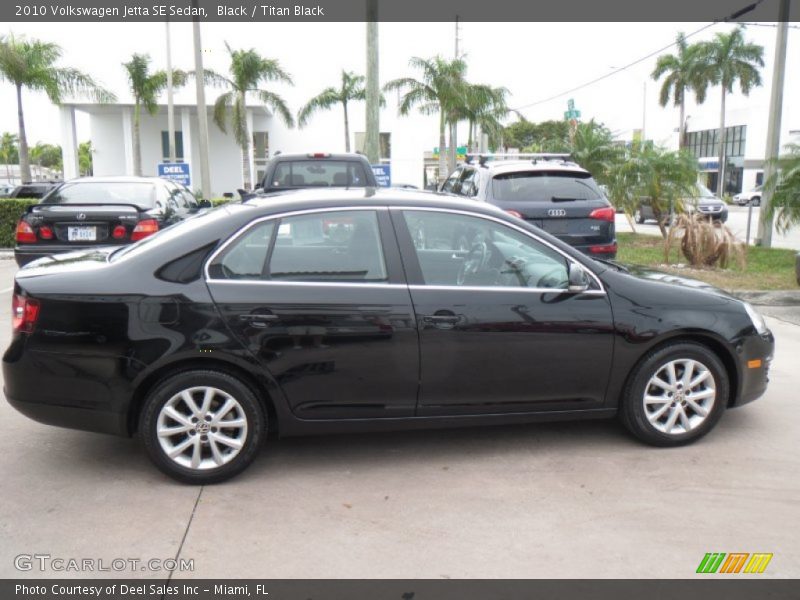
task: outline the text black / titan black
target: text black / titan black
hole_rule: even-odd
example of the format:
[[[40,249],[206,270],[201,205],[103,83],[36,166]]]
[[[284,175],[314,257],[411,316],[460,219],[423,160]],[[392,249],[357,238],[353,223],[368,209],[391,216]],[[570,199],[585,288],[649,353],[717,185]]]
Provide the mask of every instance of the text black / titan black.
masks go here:
[[[240,472],[252,461],[268,431],[282,436],[619,416],[631,432],[650,444],[674,447],[707,434],[727,408],[747,403],[765,393],[775,340],[758,313],[743,302],[697,282],[593,260],[541,230],[490,205],[417,192],[367,189],[293,191],[201,213],[130,246],[63,254],[33,262],[16,275],[13,303],[14,336],[3,360],[6,398],[22,413],[44,423],[127,436],[138,432],[151,459],[165,472],[184,482],[218,482]]]

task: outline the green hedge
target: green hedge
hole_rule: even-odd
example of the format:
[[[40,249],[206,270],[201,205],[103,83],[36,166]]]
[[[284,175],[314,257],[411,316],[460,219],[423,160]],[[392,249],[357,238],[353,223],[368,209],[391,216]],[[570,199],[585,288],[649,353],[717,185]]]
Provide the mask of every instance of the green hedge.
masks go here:
[[[17,223],[26,211],[28,207],[38,203],[39,199],[0,199],[0,248],[13,248],[15,245],[15,234]]]
[[[212,198],[211,200],[212,206],[216,207],[222,205],[226,204],[232,201],[234,199],[222,197],[217,197],[219,198]]]

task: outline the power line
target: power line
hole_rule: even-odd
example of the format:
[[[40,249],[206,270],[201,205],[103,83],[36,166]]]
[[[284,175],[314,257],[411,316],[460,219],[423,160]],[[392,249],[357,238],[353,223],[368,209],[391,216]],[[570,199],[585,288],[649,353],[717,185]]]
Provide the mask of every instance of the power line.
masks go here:
[[[570,89],[532,103],[528,104],[512,109],[512,112],[519,111],[546,103],[562,97],[600,82],[658,55],[676,45],[678,41],[674,41],[666,46],[650,53],[632,62]],[[729,22],[742,15],[751,12],[765,0],[755,0],[757,1],[735,12],[723,19],[709,23],[698,29],[684,36],[684,39],[688,39],[700,33],[705,30],[722,22]]]

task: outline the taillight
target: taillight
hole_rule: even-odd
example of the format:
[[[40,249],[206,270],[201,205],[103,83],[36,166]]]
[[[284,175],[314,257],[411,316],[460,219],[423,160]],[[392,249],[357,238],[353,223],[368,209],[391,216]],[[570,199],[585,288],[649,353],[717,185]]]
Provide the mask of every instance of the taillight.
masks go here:
[[[157,232],[159,228],[158,223],[155,219],[145,219],[138,222],[131,235],[131,240],[136,241],[144,238]]]
[[[611,222],[615,222],[615,209],[612,207],[606,207],[593,210],[588,217],[595,219]]]
[[[14,294],[12,300],[12,328],[13,332],[31,333],[38,319],[40,309],[40,305],[38,301],[21,295]]]
[[[118,225],[113,228],[112,234],[113,239],[122,239],[126,237],[127,232],[126,228],[122,225]]]
[[[16,243],[34,243],[38,240],[32,227],[24,220],[19,220],[16,230]]]
[[[593,254],[603,254],[616,253],[618,248],[616,241],[614,243],[602,245],[594,245],[589,247],[589,252]]]
[[[38,231],[39,237],[44,240],[53,240],[54,234],[52,228],[48,226],[39,226]]]
[[[515,210],[507,210],[504,212],[506,212],[510,215],[521,219],[523,218],[521,213]]]

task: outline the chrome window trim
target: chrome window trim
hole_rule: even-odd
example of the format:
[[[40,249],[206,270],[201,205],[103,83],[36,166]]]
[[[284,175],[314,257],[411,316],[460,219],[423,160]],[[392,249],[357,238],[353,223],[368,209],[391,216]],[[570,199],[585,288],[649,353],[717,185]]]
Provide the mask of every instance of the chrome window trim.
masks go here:
[[[342,285],[346,284],[358,286],[370,285],[383,287],[394,284],[375,282],[367,282],[363,283],[351,282],[299,282],[245,279],[236,280],[226,279],[215,279],[211,277],[208,270],[209,266],[227,247],[235,242],[252,228],[256,227],[265,221],[276,220],[286,217],[327,212],[361,211],[363,210],[388,212],[388,206],[349,206],[344,207],[309,209],[290,211],[264,216],[249,222],[240,228],[225,241],[206,261],[203,267],[203,272],[206,283],[256,283],[273,285],[278,284],[300,284],[319,285],[325,283],[332,283],[336,285]]]
[[[419,211],[436,212],[457,214],[489,220],[511,228],[536,241],[548,247],[560,255],[570,263],[578,264],[596,282],[598,289],[583,291],[584,294],[592,292],[606,294],[605,288],[601,280],[590,269],[549,242],[526,230],[512,223],[493,216],[460,209],[453,209],[447,208],[390,206],[391,210],[408,211]],[[561,290],[550,288],[533,288],[493,286],[479,287],[475,289],[491,289],[520,290],[524,289],[541,291],[546,290],[549,294],[561,291],[568,292],[568,290]],[[427,288],[436,287],[451,289],[464,289],[468,286],[431,286],[423,285],[417,286],[416,284],[410,288],[417,287]]]
[[[581,292],[571,292],[567,289],[555,288],[520,287],[514,286],[466,286],[428,285],[412,284],[407,287],[413,291],[419,291],[428,290],[441,291],[464,290],[472,292],[525,292],[555,294],[588,295],[604,295],[607,293],[603,290],[588,290]]]

